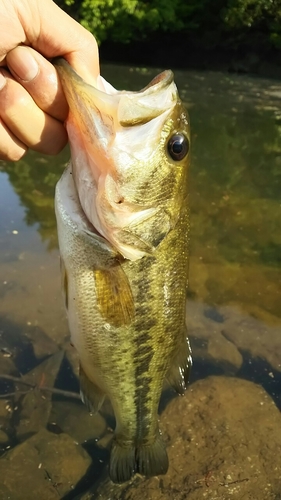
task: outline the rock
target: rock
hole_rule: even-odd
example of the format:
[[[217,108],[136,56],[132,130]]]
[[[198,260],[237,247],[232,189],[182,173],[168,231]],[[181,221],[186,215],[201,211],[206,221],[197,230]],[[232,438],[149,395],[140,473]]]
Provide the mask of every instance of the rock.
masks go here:
[[[63,497],[67,492],[74,488],[76,484],[85,474],[91,462],[90,458],[86,451],[65,434],[55,435],[44,429],[23,443],[17,446],[6,454],[5,457],[0,459],[0,474],[1,478],[0,493],[5,490],[5,494],[1,498],[16,500],[31,500],[35,499],[46,500],[56,500]]]
[[[9,406],[8,400],[4,399],[0,399],[0,418],[4,418],[4,419],[8,418],[11,412],[10,404]]]
[[[17,370],[14,363],[13,359],[9,356],[5,354],[1,353],[0,354],[0,359],[1,373],[10,375],[13,374],[17,373]]]
[[[112,429],[108,427],[107,431],[102,438],[98,440],[97,445],[100,449],[106,449],[110,450],[111,446],[111,444],[114,434]]]
[[[225,320],[223,329],[223,333],[225,337],[236,345],[239,350],[248,352],[253,358],[266,360],[274,369],[281,372],[280,324],[277,326],[272,326],[267,324],[262,321],[241,312],[236,307],[230,306],[220,307],[219,309]]]
[[[19,423],[17,427],[17,436],[20,438],[35,432],[46,426],[50,415],[52,403],[52,391],[44,391],[36,387],[35,389],[31,390],[24,396],[17,396],[17,402],[20,401],[19,410]],[[59,351],[22,377],[22,380],[35,386],[44,386],[52,388],[53,387],[64,356],[64,351]]]
[[[216,363],[220,365],[225,368],[225,372],[232,364],[236,368],[240,368],[243,360],[242,356],[233,343],[221,336],[217,336],[216,338],[210,338],[208,343],[208,347],[207,351],[212,360],[216,360]]]
[[[68,338],[65,343],[64,342],[63,348],[65,351],[66,357],[70,364],[74,375],[79,379],[79,359],[78,354],[76,350],[70,343],[70,338]]]
[[[52,355],[58,351],[58,346],[42,329],[37,326],[28,325],[25,328],[24,336],[32,343],[34,354],[36,358],[40,358]]]
[[[232,374],[236,373],[242,365],[243,359],[234,342],[229,340],[223,335],[224,323],[224,316],[218,313],[208,305],[198,302],[188,301],[187,306],[187,317],[188,333],[190,338],[194,361],[198,358],[202,361],[205,360],[214,365],[221,368],[225,373]]]
[[[0,399],[0,448],[5,448],[5,446],[9,441],[9,434],[11,433],[13,434],[12,426],[13,408],[13,402],[12,404],[8,401],[4,399]],[[0,497],[1,499],[1,494]]]
[[[12,374],[16,374],[18,371],[15,365],[16,351],[16,346],[14,340],[14,334],[9,335],[11,331],[7,332],[7,322],[6,318],[0,315],[0,360],[1,374],[11,375]],[[0,294],[1,297],[1,291]]]
[[[276,370],[281,372],[280,329],[280,325],[269,325],[262,321],[242,312],[237,305],[222,306],[212,307],[206,304],[200,302],[188,301],[187,306],[187,316],[188,332],[190,337],[194,360],[199,359],[210,363],[220,367],[226,374],[235,373],[241,366],[243,361],[242,352],[246,353],[253,358],[265,360]]]
[[[48,422],[57,424],[64,432],[68,434],[78,442],[82,443],[88,440],[100,438],[106,432],[107,425],[104,419],[100,413],[90,414],[85,405],[68,401],[54,401],[52,411]]]
[[[153,500],[213,500],[245,499],[250,500],[276,500],[281,494],[281,414],[268,395],[259,385],[240,379],[228,377],[210,377],[192,384],[185,397],[177,397],[170,403],[162,415],[160,426],[167,444],[170,466],[167,475],[146,479],[137,477],[123,485],[115,485],[106,477],[97,489],[85,494],[82,500],[120,500],[142,500],[146,498]]]
[[[2,430],[0,428],[0,446],[9,442],[9,438],[7,434]]]

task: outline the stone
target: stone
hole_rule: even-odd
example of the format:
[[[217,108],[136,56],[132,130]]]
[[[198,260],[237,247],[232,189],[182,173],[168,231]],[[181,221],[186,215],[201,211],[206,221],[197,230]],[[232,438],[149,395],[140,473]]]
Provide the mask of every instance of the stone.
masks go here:
[[[248,381],[236,378],[212,376],[192,384],[184,397],[178,397],[171,401],[161,416],[160,424],[167,447],[170,465],[166,475],[147,479],[136,477],[129,482],[122,485],[114,485],[106,475],[98,487],[84,494],[81,500],[120,500],[142,500],[146,498],[153,500],[231,500],[242,500],[275,500],[281,496],[281,415],[270,396],[260,386]]]
[[[9,442],[9,438],[7,434],[1,429],[0,430],[0,446]]]
[[[240,351],[247,352],[253,358],[266,360],[272,367],[274,369],[281,372],[281,357],[280,336],[281,332],[280,325],[270,325],[252,316],[239,311],[238,309],[232,306],[224,306],[219,309],[224,317],[224,336],[231,342],[235,344]]]
[[[204,303],[189,300],[187,304],[187,316],[188,332],[190,339],[194,360],[206,361],[221,368],[221,371],[227,374],[231,373],[235,374],[241,367],[243,362],[243,353],[257,360],[265,360],[275,370],[281,372],[280,326],[281,325],[268,324],[263,321],[243,312],[237,305],[233,305],[212,307]]]
[[[38,359],[42,358],[46,358],[47,355],[50,356],[58,351],[58,346],[42,329],[37,326],[27,325],[24,332],[25,337],[32,343],[34,354]]]
[[[1,479],[0,492],[5,491],[5,495],[1,496],[1,498],[16,500],[56,500],[62,497],[74,488],[77,483],[85,474],[91,463],[91,459],[85,450],[75,442],[72,438],[65,434],[56,435],[43,429],[38,433],[8,452],[5,456],[0,459],[0,475]]]
[[[74,375],[79,379],[79,359],[78,354],[76,350],[70,343],[70,338],[68,338],[64,344],[63,347],[64,348],[66,357],[71,366]]]
[[[242,356],[234,342],[226,338],[223,333],[224,327],[224,316],[218,313],[207,305],[199,302],[188,301],[187,306],[187,316],[188,334],[190,339],[194,362],[198,359],[202,362],[205,361],[220,368],[224,373],[235,374],[241,368],[243,361]]]
[[[38,386],[38,388],[32,389],[25,395],[23,397],[20,395],[16,397],[16,401],[21,403],[18,405],[19,421],[17,428],[17,436],[21,439],[30,434],[35,433],[47,425],[52,405],[52,391],[45,391],[39,388],[40,386],[53,387],[64,356],[64,351],[59,351],[44,361],[35,368],[23,376],[21,380],[33,385]]]
[[[11,412],[11,409],[8,400],[4,399],[0,399],[0,418],[4,418],[3,419],[9,418],[9,416]]]
[[[107,428],[107,425],[105,420],[100,413],[90,414],[85,405],[79,402],[75,403],[70,401],[54,401],[51,414],[49,420],[50,424],[55,424],[79,443],[82,443],[88,440],[97,439],[103,436]]]
[[[13,358],[8,355],[2,352],[0,352],[0,359],[1,373],[4,374],[9,375],[17,373],[17,370],[14,363]]]

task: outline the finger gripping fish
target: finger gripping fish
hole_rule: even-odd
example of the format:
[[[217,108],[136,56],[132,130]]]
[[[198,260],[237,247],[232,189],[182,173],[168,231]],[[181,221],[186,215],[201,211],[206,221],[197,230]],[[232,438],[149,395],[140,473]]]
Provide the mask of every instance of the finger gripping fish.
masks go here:
[[[116,427],[111,452],[109,471],[112,481],[119,483],[129,480],[136,472],[149,477],[165,473],[168,468],[168,458],[158,424],[158,407],[164,380],[168,380],[178,393],[183,394],[186,387],[191,359],[185,320],[185,306],[188,277],[188,244],[189,236],[187,178],[190,134],[188,116],[179,98],[171,70],[162,73],[140,92],[117,91],[100,76],[92,87],[79,77],[63,58],[55,62],[69,106],[69,115],[66,122],[71,150],[71,160],[56,187],[56,211],[61,259],[62,280],[72,342],[79,354],[81,398],[91,411],[99,411],[105,396],[110,399],[116,418]]]

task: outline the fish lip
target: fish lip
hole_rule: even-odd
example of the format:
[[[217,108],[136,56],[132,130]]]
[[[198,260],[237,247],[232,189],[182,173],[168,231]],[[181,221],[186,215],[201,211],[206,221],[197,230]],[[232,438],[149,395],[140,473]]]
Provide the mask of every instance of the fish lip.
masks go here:
[[[141,93],[147,90],[148,89],[153,87],[154,90],[157,91],[162,87],[166,87],[171,84],[174,80],[174,75],[172,71],[173,70],[165,70],[153,78],[149,84],[145,86],[142,90],[138,91]]]
[[[160,95],[172,85],[174,81],[174,76],[172,70],[166,70],[153,78],[148,85],[138,91],[118,91],[100,76],[96,78],[95,85],[88,84],[71,66],[65,59],[61,57],[53,58],[53,63],[56,68],[63,83],[63,88],[70,108],[71,110],[71,101],[78,90],[85,89],[84,95],[92,96],[88,99],[88,104],[90,104],[95,108],[95,112],[98,114],[106,108],[110,107],[115,108],[118,115],[121,114],[118,118],[120,125],[125,126],[134,125],[138,123],[144,123],[161,114],[171,106],[163,104],[156,104],[153,100],[153,105],[149,106],[139,101],[155,95]],[[128,111],[128,106],[130,107],[132,103],[138,106],[141,113],[141,118],[132,121],[122,118],[123,110]],[[172,100],[176,101],[178,95],[174,95]],[[147,111],[147,116],[144,118],[144,111]],[[71,79],[74,83],[68,84]]]
[[[118,91],[110,85],[110,88],[118,94],[140,94],[148,91],[157,92],[162,88],[169,86],[174,80],[174,75],[171,69],[163,71],[157,75],[144,87],[138,91]],[[81,77],[78,74],[67,61],[65,58],[59,56],[52,59],[52,64],[58,69],[60,76],[63,70],[77,77],[84,82],[84,84],[92,86],[88,83]],[[111,95],[110,92],[105,92],[97,87],[96,85],[95,89],[107,95]]]

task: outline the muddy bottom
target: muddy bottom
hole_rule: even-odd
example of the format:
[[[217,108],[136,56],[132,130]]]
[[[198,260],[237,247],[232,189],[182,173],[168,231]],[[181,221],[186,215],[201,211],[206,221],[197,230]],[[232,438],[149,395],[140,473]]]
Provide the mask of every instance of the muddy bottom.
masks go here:
[[[77,498],[85,500],[95,499],[142,500],[146,498],[153,499],[182,500],[186,499],[197,500],[204,498],[211,500],[245,499],[256,500],[279,499],[281,494],[281,415],[271,398],[259,385],[236,378],[214,376],[194,383],[189,389],[186,396],[175,398],[168,406],[161,417],[161,427],[167,446],[170,463],[167,475],[146,480],[136,476],[131,482],[123,485],[114,485],[106,478],[96,491]]]

